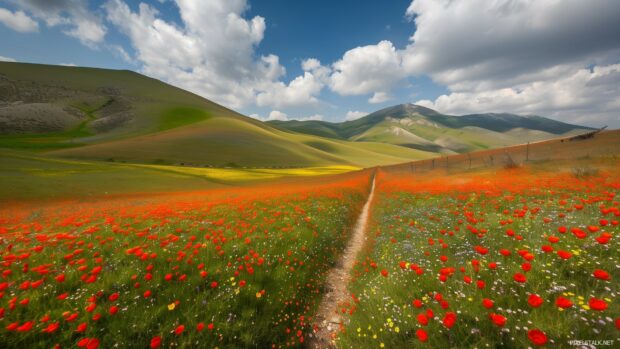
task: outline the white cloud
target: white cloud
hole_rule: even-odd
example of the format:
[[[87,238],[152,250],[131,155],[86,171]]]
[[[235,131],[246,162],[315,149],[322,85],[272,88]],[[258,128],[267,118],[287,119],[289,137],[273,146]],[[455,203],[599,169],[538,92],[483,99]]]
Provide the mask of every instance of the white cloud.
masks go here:
[[[5,62],[16,62],[16,60],[12,58],[4,56],[0,56],[0,61]]]
[[[569,122],[580,122],[585,124],[620,123],[617,119],[620,91],[617,86],[603,81],[617,81],[617,66],[620,56],[620,42],[614,33],[620,32],[620,1],[600,0],[595,3],[576,0],[556,1],[414,0],[408,8],[407,15],[415,20],[416,30],[409,45],[401,51],[404,69],[409,75],[428,74],[437,83],[447,86],[450,92],[432,101],[424,100],[419,103],[446,113],[497,112],[511,112],[549,116]],[[594,67],[592,71],[585,67]]]
[[[383,92],[375,92],[372,97],[367,101],[372,104],[377,104],[385,102],[393,99],[393,98],[389,93]]]
[[[282,112],[277,110],[272,110],[274,111],[271,111],[267,120],[272,120],[287,121],[288,119],[288,115]]]
[[[108,0],[104,6],[108,20],[129,38],[136,53],[135,59],[140,62],[144,73],[184,88],[232,108],[239,108],[250,105],[266,106],[277,108],[315,104],[319,102],[317,96],[324,85],[325,69],[308,63],[304,74],[295,78],[287,84],[279,80],[286,74],[276,55],[257,56],[256,48],[263,39],[266,26],[264,17],[243,18],[248,6],[246,0],[216,0],[206,1],[176,0],[182,24],[165,21],[154,7],[142,3],[135,13],[122,0]]]
[[[264,120],[259,114],[253,113],[247,116],[249,116],[249,117],[260,120]]]
[[[90,11],[88,7],[89,1],[77,0],[11,0],[15,5],[28,12],[36,18],[44,21],[48,27],[54,27],[59,26],[64,28],[63,33],[78,39],[82,43],[92,48],[97,48],[99,44],[103,42],[107,31],[106,26],[102,23],[102,19],[95,13]]]
[[[498,111],[522,114],[537,114],[551,117],[568,122],[573,122],[596,126],[606,124],[617,125],[620,112],[620,64],[615,64],[599,67],[595,67],[591,70],[585,68],[552,80],[530,82],[507,88],[493,89],[481,91],[461,92],[455,92],[438,97],[435,101],[422,100],[415,103],[446,113],[461,114]]]
[[[319,61],[313,58],[302,61],[302,67],[304,74],[293,79],[288,85],[278,81],[267,85],[265,91],[261,92],[257,95],[256,101],[258,106],[271,106],[279,108],[294,106],[303,106],[316,105],[320,102],[317,97],[320,93],[328,78],[329,69],[321,65]]]
[[[77,65],[73,63],[60,63],[59,65],[63,66],[72,67],[76,67]]]
[[[4,8],[0,8],[0,22],[15,31],[24,33],[31,32],[38,32],[38,23],[22,11],[12,12]]]
[[[377,98],[371,98],[372,103],[386,97],[391,89],[401,80],[405,77],[401,65],[401,59],[398,52],[390,41],[384,40],[375,45],[370,45],[361,47],[357,47],[346,52],[342,58],[333,64],[333,72],[331,76],[330,87],[332,90],[342,95],[360,95],[374,93]]]
[[[303,70],[306,71],[312,71],[321,68],[322,66],[319,60],[314,58],[311,58],[304,60],[301,65]]]
[[[411,43],[403,52],[403,65],[409,74],[430,74],[436,82],[446,85],[453,91],[464,90],[507,87],[524,75],[556,66],[573,63],[601,63],[612,51],[620,49],[620,42],[613,33],[620,32],[620,2],[615,0],[599,0],[594,3],[578,0],[553,1],[473,0],[414,0],[408,8],[407,15],[415,17],[416,30],[411,39]]]
[[[363,117],[369,114],[368,112],[358,111],[349,111],[346,113],[345,120],[346,121],[350,121],[358,119]]]

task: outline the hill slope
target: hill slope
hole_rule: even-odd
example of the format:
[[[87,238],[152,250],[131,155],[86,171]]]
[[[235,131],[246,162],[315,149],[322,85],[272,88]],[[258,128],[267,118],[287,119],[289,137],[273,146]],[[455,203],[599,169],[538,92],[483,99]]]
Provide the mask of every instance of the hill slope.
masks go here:
[[[532,141],[537,141],[579,132],[590,128],[565,123],[538,116],[525,117],[512,114],[475,114],[460,116],[445,115],[428,108],[411,104],[401,104],[377,111],[357,120],[340,123],[332,123],[320,121],[269,121],[270,124],[280,129],[343,140],[381,142],[432,152],[445,153],[455,153],[506,146]]]
[[[44,152],[50,156],[161,164],[190,164],[200,166],[288,167],[344,164],[371,166],[431,157],[433,153],[373,142],[352,143],[344,140],[324,138],[281,131],[259,121],[244,116],[194,94],[134,72],[103,69],[0,62],[0,148],[27,149]]]

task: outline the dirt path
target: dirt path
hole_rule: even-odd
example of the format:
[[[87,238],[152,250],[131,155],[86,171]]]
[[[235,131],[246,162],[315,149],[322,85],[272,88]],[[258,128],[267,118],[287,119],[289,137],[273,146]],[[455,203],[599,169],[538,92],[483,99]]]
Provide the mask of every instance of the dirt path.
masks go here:
[[[375,184],[375,178],[374,174],[371,189],[366,202],[355,224],[352,236],[343,254],[334,268],[329,272],[326,283],[327,292],[324,297],[320,305],[315,319],[315,323],[318,328],[316,333],[309,339],[307,348],[330,348],[334,347],[333,339],[343,322],[338,306],[351,298],[347,290],[350,272],[353,267],[358,253],[364,245],[366,238],[366,228],[372,201],[374,196]]]

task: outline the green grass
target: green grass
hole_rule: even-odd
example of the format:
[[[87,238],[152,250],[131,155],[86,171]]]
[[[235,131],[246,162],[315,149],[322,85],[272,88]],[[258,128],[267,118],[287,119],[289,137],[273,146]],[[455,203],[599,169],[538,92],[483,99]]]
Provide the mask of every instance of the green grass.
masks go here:
[[[85,199],[107,196],[204,190],[220,188],[235,187],[290,178],[304,178],[325,175],[331,175],[359,170],[351,166],[335,166],[280,169],[209,168],[200,168],[184,166],[132,164],[119,162],[118,159],[107,159],[107,161],[72,160],[36,155],[23,151],[5,151],[0,151],[0,180],[3,184],[0,188],[0,202],[19,200],[54,200],[72,198]]]
[[[4,265],[8,290],[20,300],[28,298],[29,302],[3,314],[1,341],[3,348],[29,348],[54,346],[73,347],[83,338],[97,338],[101,348],[146,348],[156,336],[162,337],[162,347],[209,347],[228,348],[251,347],[299,347],[311,328],[308,319],[314,312],[321,298],[320,288],[326,274],[347,241],[349,225],[362,201],[369,178],[363,175],[352,187],[347,181],[318,184],[312,194],[291,192],[280,186],[280,194],[265,189],[260,196],[247,196],[235,199],[213,196],[139,197],[38,208],[33,206],[31,214],[20,216],[18,226],[36,229],[36,239],[16,238],[14,225],[0,222],[0,227],[17,251],[37,247],[38,252]],[[46,275],[42,286],[24,289],[18,286],[40,279],[36,266],[53,266]],[[13,323],[22,324],[33,320],[33,329],[26,331],[12,331],[6,327]],[[54,322],[60,325],[54,333],[41,332]],[[3,207],[4,217],[16,217],[10,207]],[[2,255],[5,261],[12,260],[13,252],[5,251]],[[83,334],[76,331],[79,324],[87,325]],[[183,333],[175,334],[174,329],[185,326]],[[27,262],[33,272],[23,272]],[[56,298],[65,292],[67,297],[64,301]],[[58,275],[64,275],[64,281],[56,281]],[[204,330],[198,331],[198,324],[204,324]],[[92,304],[96,307],[89,312],[86,308]],[[70,314],[75,314],[76,319],[68,320]],[[45,321],[38,321],[46,315],[50,318]],[[109,312],[116,306],[118,313]],[[84,281],[96,275],[96,280]]]
[[[618,242],[614,237],[605,246],[593,239],[606,230],[614,236],[620,231],[618,226],[599,226],[599,219],[615,220],[614,214],[602,214],[598,201],[581,201],[583,197],[604,198],[614,185],[608,186],[600,178],[583,181],[560,176],[553,180],[524,182],[525,173],[516,173],[501,180],[492,177],[475,179],[446,177],[444,181],[414,189],[415,178],[404,177],[398,182],[383,182],[383,188],[390,188],[375,200],[369,233],[372,237],[354,270],[354,279],[349,289],[360,301],[342,306],[354,310],[344,331],[339,335],[338,346],[342,348],[394,348],[417,347],[426,348],[487,347],[521,348],[531,346],[526,331],[536,328],[544,331],[550,341],[549,347],[568,347],[568,340],[594,338],[604,340],[615,340],[617,332],[612,319],[620,312],[616,267]],[[594,226],[601,230],[581,241],[569,231],[574,227],[587,231],[586,226]],[[609,308],[604,311],[593,311],[587,307],[590,297],[604,299]],[[546,302],[539,308],[533,308],[526,302],[531,292],[540,295]],[[554,305],[560,295],[570,299],[575,306],[562,311]],[[454,312],[458,320],[450,330],[441,323],[447,312]],[[506,325],[501,329],[488,318],[491,312],[507,317]],[[613,275],[611,281],[598,280],[591,275],[595,269],[602,269]],[[518,250],[532,253],[532,269],[528,272],[521,269],[527,260],[519,255]],[[433,313],[427,326],[420,324],[417,317],[430,309]],[[445,282],[439,279],[441,268],[455,268]],[[421,329],[428,333],[429,339],[424,343],[416,338],[416,332]],[[512,280],[515,273],[525,273],[527,281],[522,284]],[[563,260],[555,252],[560,250],[570,251],[572,258]],[[491,299],[495,304],[490,310],[482,306],[483,298]],[[551,245],[555,251],[546,254],[540,249],[544,245]],[[487,255],[476,252],[476,245],[489,249]],[[504,257],[499,253],[500,249],[510,250],[512,256]],[[559,237],[558,243],[551,243],[547,238],[552,235]],[[560,226],[568,227],[568,232],[563,234],[557,231]],[[419,275],[410,267],[416,265],[424,272]],[[476,286],[477,279],[486,283],[482,290]],[[419,309],[411,303],[417,299],[423,304]],[[520,239],[506,235],[511,229]],[[474,267],[473,260],[480,262],[479,272]],[[498,263],[496,270],[489,267],[491,262]],[[387,270],[387,278],[381,275],[380,270]],[[584,205],[583,209],[575,210],[574,205]],[[465,282],[465,277],[471,277],[471,284]],[[548,173],[538,173],[546,179]]]
[[[165,111],[162,115],[162,119],[159,125],[159,130],[161,131],[175,128],[195,123],[206,120],[209,116],[208,112],[204,110],[192,108],[184,107],[177,107]]]

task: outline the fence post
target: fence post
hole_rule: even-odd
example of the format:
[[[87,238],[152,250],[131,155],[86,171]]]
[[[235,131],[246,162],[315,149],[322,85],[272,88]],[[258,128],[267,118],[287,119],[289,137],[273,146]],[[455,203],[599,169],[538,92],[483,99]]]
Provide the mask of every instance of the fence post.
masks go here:
[[[526,161],[529,161],[529,148],[530,142],[528,141],[526,145]]]

